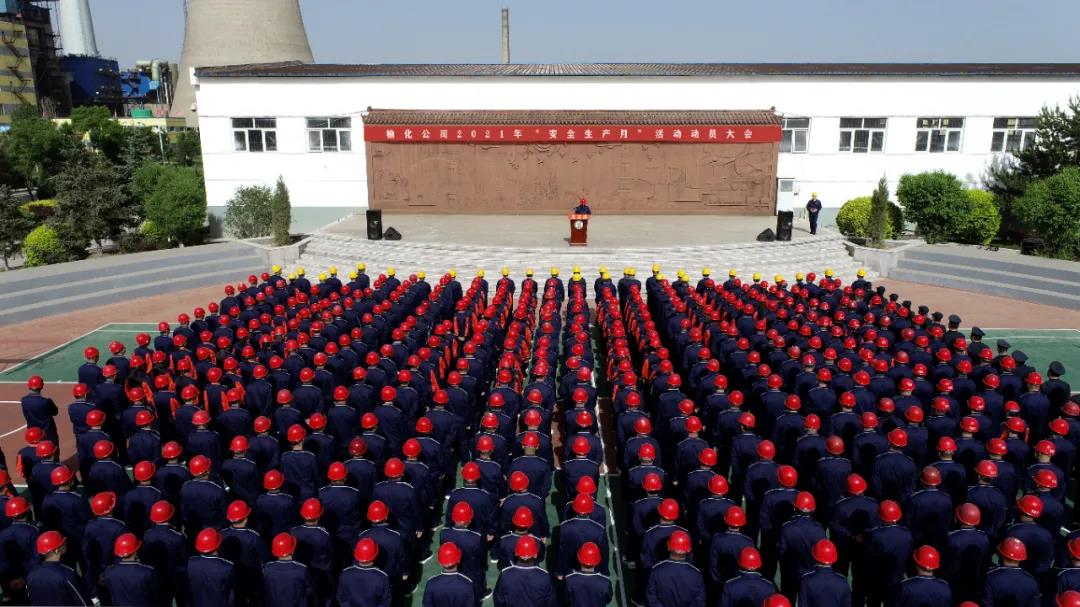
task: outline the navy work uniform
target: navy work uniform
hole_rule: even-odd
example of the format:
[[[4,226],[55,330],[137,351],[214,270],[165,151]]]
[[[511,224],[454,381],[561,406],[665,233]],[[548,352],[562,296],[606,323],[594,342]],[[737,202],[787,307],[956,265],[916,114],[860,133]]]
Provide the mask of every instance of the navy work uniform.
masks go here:
[[[307,567],[298,561],[282,559],[269,562],[262,566],[262,577],[265,604],[269,607],[284,607],[288,606],[305,607],[313,607],[315,603],[315,595]],[[344,606],[348,603],[339,603]]]
[[[56,606],[66,605],[90,607],[91,603],[90,595],[87,591],[83,581],[75,571],[63,563],[57,562],[46,562],[31,571],[27,577],[27,590],[31,605]]]
[[[476,607],[477,599],[474,594],[473,582],[463,574],[456,572],[443,572],[429,579],[426,586],[422,602],[422,607]]]
[[[169,604],[175,601],[178,607],[182,607],[186,604],[187,570],[187,541],[184,535],[169,524],[155,524],[145,532],[139,558],[155,570],[160,586],[159,598],[161,603]]]
[[[827,566],[818,565],[810,572],[802,576],[798,598],[798,607],[851,607],[852,603],[851,589],[846,579]]]
[[[949,582],[954,598],[957,602],[964,601],[978,601],[983,591],[983,581],[992,550],[989,538],[985,532],[975,528],[966,527],[952,531],[948,534],[941,560],[944,567],[941,575]]]
[[[121,560],[108,567],[103,574],[103,587],[108,597],[102,597],[102,604],[111,605],[123,605],[152,607],[161,604],[158,594],[159,583],[154,568],[133,560]]]
[[[390,607],[391,601],[391,588],[389,579],[386,573],[376,567],[357,564],[346,568],[342,572],[337,585],[336,600],[339,607]]]
[[[939,607],[953,604],[951,591],[947,582],[932,576],[915,576],[904,580],[899,587],[899,597],[896,602],[896,607]]]
[[[556,603],[555,592],[551,577],[545,569],[533,564],[515,564],[505,568],[501,571],[493,593],[495,607],[555,607]]]
[[[568,607],[606,607],[611,601],[613,597],[613,590],[610,578],[597,572],[591,571],[573,571],[565,577],[565,592]]]
[[[187,574],[190,603],[192,607],[231,606],[235,604],[235,568],[232,562],[220,557],[212,555],[197,555],[189,559],[187,566]]]
[[[777,592],[775,584],[771,581],[766,579],[759,573],[755,571],[743,570],[736,576],[725,581],[717,607],[758,607],[764,604],[766,599]]]
[[[705,607],[705,586],[703,576],[699,570],[691,564],[683,560],[665,560],[658,563],[650,570],[649,579],[646,590],[646,601],[649,606],[666,607]]]
[[[196,478],[184,483],[180,490],[179,509],[186,530],[192,535],[207,527],[221,528],[226,525],[227,496],[224,488],[220,485],[204,478]]]
[[[982,603],[983,607],[996,607],[1036,605],[1040,603],[1040,594],[1038,584],[1033,576],[1019,567],[1009,566],[1001,566],[992,569],[987,573]]]

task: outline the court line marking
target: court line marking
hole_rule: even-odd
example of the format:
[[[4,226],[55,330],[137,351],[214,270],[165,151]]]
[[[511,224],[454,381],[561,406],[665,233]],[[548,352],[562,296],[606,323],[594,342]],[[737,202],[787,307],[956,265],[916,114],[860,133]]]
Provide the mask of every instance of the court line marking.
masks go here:
[[[73,342],[83,339],[99,331],[113,323],[106,323],[86,333],[45,351],[39,354],[34,355],[26,360],[6,369],[0,373],[0,375],[15,371],[37,360],[66,347]]]
[[[3,439],[7,437],[15,434],[21,432],[28,427],[24,424],[19,427],[15,429],[4,434],[0,435],[0,439]]]
[[[982,330],[986,331],[1059,331],[1080,333],[1080,329],[1072,328],[1002,328],[990,327]]]

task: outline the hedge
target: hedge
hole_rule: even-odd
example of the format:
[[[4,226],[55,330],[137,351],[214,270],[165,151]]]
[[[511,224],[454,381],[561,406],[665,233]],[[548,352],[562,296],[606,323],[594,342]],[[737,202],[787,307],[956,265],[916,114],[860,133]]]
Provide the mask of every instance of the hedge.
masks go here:
[[[1080,169],[1068,166],[1056,175],[1035,181],[1029,186],[1025,194],[1013,203],[1014,210],[1023,223],[1033,229],[1045,241],[1044,250],[1047,254],[1068,259],[1080,258]]]
[[[29,218],[42,221],[54,215],[56,211],[56,199],[43,199],[37,200],[29,201],[20,205],[20,211]]]
[[[850,237],[869,237],[869,221],[872,203],[872,199],[869,195],[848,200],[840,209],[835,220],[838,228],[843,235]],[[886,229],[886,238],[891,238],[903,232],[903,212],[897,204],[890,203],[889,212],[889,219]]]
[[[40,225],[29,233],[24,240],[23,247],[25,258],[25,266],[29,267],[38,266],[68,261],[68,253],[65,246],[56,229],[48,225]]]
[[[904,217],[917,225],[917,231],[929,243],[945,241],[958,232],[969,206],[969,201],[959,180],[952,174],[942,171],[906,174],[901,177],[896,194],[903,208]]]
[[[965,191],[968,207],[965,214],[960,218],[952,237],[958,242],[970,244],[988,244],[997,234],[1001,224],[1001,216],[993,194],[984,190],[970,189]]]

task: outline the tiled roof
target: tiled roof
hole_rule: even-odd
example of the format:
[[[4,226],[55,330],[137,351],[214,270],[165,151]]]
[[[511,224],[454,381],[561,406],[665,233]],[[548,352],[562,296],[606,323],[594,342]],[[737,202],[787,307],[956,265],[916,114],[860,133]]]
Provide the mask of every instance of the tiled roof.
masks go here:
[[[581,76],[620,77],[704,77],[781,76],[861,77],[871,76],[986,77],[1080,77],[1080,63],[631,63],[529,64],[304,64],[289,62],[208,67],[196,68],[199,77],[538,77],[577,77]]]
[[[608,110],[423,110],[369,109],[364,117],[364,124],[392,125],[451,124],[474,125],[486,124],[529,125],[564,124],[576,125],[633,124],[664,125],[780,125],[781,117],[772,110],[651,110],[640,111]]]

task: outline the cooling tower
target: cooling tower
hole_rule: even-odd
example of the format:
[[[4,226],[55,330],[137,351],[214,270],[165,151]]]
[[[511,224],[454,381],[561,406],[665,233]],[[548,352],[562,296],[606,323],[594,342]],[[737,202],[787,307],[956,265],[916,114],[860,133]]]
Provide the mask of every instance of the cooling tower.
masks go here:
[[[195,95],[190,81],[192,67],[292,61],[314,63],[304,25],[298,0],[185,0],[186,25],[181,64],[171,115],[187,117],[193,114],[192,107],[195,102]]]
[[[60,6],[60,29],[62,46],[65,55],[71,55],[95,57],[99,56],[90,9],[89,0],[65,0]]]

